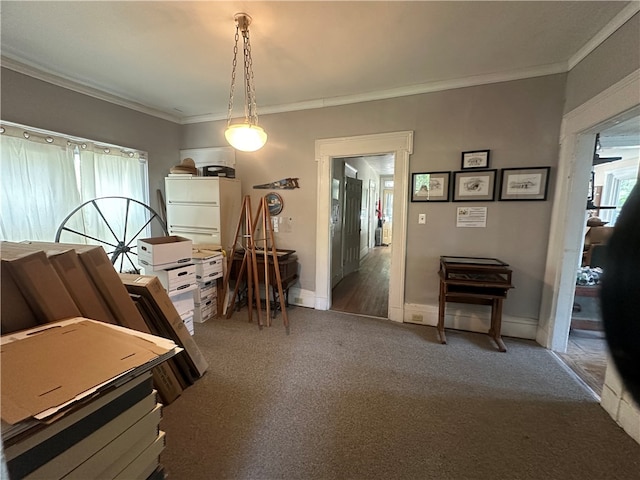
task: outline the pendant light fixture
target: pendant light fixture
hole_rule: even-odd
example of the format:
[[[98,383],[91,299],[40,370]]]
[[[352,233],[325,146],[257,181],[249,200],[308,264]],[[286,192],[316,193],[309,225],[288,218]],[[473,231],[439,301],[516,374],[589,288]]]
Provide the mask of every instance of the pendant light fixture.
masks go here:
[[[234,16],[236,25],[235,41],[231,84],[227,120],[227,127],[225,131],[225,136],[227,140],[235,149],[250,152],[260,149],[266,143],[267,134],[258,124],[258,118],[256,104],[254,78],[252,67],[251,47],[249,36],[249,26],[251,22],[251,17],[245,13],[238,13]],[[233,106],[239,38],[241,33],[243,40],[243,67],[244,89],[244,123],[231,124]]]

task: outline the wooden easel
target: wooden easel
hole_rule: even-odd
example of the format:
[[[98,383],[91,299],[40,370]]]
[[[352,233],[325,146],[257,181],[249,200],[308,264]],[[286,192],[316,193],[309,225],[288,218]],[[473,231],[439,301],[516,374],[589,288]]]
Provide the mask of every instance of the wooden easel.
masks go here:
[[[244,249],[244,255],[233,293],[227,307],[226,317],[231,318],[235,305],[235,301],[237,297],[241,279],[246,270],[249,315],[249,321],[252,322],[252,314],[254,299],[257,310],[259,327],[262,328],[262,324],[257,258],[256,243],[262,242],[261,251],[264,263],[264,275],[266,303],[267,326],[271,326],[269,290],[269,255],[272,258],[282,315],[287,334],[289,334],[289,325],[283,293],[282,284],[270,214],[266,198],[262,196],[255,218],[252,218],[250,196],[246,195],[243,200],[240,217],[236,231],[234,243],[228,259],[228,267],[223,283],[222,295],[225,299],[239,237],[243,239],[242,245]],[[255,232],[260,220],[263,238],[255,239]],[[243,224],[245,228],[245,235],[240,234]]]

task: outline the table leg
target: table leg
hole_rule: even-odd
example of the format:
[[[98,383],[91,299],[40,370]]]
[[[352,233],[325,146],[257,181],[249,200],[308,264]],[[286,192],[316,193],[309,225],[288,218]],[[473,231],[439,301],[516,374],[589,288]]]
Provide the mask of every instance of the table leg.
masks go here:
[[[501,337],[502,304],[503,298],[493,299],[492,306],[491,323],[491,327],[488,334],[492,337],[498,346],[498,350],[501,352],[506,352],[507,350],[505,345]]]
[[[441,280],[440,284],[439,297],[439,303],[438,322],[437,329],[439,337],[441,344],[446,344],[447,342],[445,333],[444,328],[444,321],[446,300],[444,283]]]

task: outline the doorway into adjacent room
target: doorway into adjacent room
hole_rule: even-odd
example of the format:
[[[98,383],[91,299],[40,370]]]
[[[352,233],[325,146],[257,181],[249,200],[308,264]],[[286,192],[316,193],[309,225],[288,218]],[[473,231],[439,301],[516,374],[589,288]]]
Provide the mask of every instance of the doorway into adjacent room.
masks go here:
[[[635,116],[603,130],[597,134],[594,148],[586,212],[578,212],[585,215],[585,233],[582,239],[582,256],[581,265],[576,275],[575,295],[566,352],[557,354],[597,395],[601,397],[607,363],[607,348],[599,306],[599,287],[600,277],[606,268],[606,260],[604,256],[607,240],[615,229],[615,223],[628,195],[640,178],[640,116]]]
[[[316,234],[316,277],[315,308],[319,310],[331,309],[332,291],[331,261],[333,252],[331,212],[332,212],[333,163],[335,159],[362,156],[376,156],[387,153],[393,157],[394,200],[393,205],[393,247],[390,252],[391,258],[389,270],[388,295],[388,309],[386,318],[396,322],[404,322],[404,304],[408,196],[405,194],[408,188],[409,159],[413,149],[413,131],[396,131],[391,132],[316,140],[316,151],[318,183]]]
[[[334,159],[332,211],[332,277],[331,310],[375,317],[387,318],[389,306],[388,302],[392,244],[394,154],[382,154],[369,156]],[[348,232],[354,230],[347,225],[357,212],[359,219],[359,261],[355,268],[351,261],[353,240],[349,240]],[[357,208],[352,198],[354,190],[360,195]],[[360,182],[358,189],[351,185],[355,182]]]

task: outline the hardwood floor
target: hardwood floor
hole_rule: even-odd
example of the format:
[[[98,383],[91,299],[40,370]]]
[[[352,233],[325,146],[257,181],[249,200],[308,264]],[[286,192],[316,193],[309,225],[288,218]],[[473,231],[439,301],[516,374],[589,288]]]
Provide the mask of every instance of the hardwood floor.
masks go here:
[[[361,261],[359,270],[344,277],[332,290],[332,310],[384,318],[388,318],[388,290],[391,256],[391,246],[381,246],[372,248],[368,254]]]
[[[604,333],[600,331],[595,331],[572,329],[569,336],[568,343],[567,352],[558,354],[561,359],[599,396],[601,396],[604,383],[607,361],[607,348]]]

